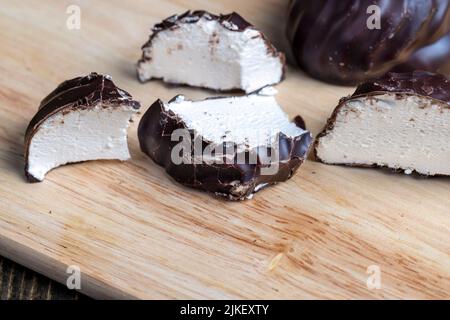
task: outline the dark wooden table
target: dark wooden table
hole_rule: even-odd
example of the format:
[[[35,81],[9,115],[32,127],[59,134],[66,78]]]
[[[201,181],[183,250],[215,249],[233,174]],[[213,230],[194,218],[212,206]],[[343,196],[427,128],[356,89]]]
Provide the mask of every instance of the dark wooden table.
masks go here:
[[[63,285],[15,263],[12,261],[0,256],[0,300],[33,300],[37,299],[44,300],[71,300],[88,299],[87,297],[73,290],[70,290]]]

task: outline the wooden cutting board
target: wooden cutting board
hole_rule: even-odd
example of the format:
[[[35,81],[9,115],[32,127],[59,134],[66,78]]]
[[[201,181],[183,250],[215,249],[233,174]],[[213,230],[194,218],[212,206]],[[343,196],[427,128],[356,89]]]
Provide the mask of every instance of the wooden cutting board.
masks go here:
[[[450,180],[445,178],[419,179],[374,169],[363,169],[328,166],[311,161],[306,162],[296,176],[287,182],[260,192],[251,201],[227,202],[176,184],[164,172],[139,150],[136,132],[138,118],[128,134],[132,160],[127,162],[101,161],[65,166],[50,172],[44,183],[28,184],[24,178],[23,140],[25,129],[43,97],[64,80],[93,71],[110,74],[117,84],[143,103],[143,112],[157,98],[168,100],[180,92],[193,100],[215,94],[205,90],[165,86],[157,80],[143,85],[136,80],[134,64],[140,56],[140,47],[147,39],[150,27],[166,16],[189,9],[206,9],[215,13],[237,11],[264,31],[281,50],[288,50],[284,38],[284,22],[288,0],[207,1],[193,0],[163,1],[7,1],[0,6],[0,254],[65,284],[67,265],[77,265],[81,271],[81,291],[96,298],[436,298],[450,298]],[[331,86],[311,79],[290,65],[286,80],[278,86],[278,101],[291,116],[301,114],[314,134],[320,130],[339,98],[352,92],[353,88]],[[81,30],[67,30],[66,7],[74,2],[81,8]],[[379,289],[368,289],[368,269],[380,268],[381,282]]]

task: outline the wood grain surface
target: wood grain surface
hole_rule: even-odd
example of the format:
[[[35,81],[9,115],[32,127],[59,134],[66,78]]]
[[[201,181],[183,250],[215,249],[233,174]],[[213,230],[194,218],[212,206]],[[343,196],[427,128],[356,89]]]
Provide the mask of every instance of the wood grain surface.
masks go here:
[[[50,172],[43,183],[27,184],[23,175],[23,139],[26,126],[36,111],[40,100],[61,81],[93,71],[110,74],[117,84],[143,103],[143,112],[157,97],[166,100],[179,93],[193,99],[214,95],[211,91],[164,85],[157,80],[143,85],[136,80],[135,64],[152,25],[166,16],[189,9],[206,9],[215,13],[237,11],[265,32],[281,50],[288,50],[284,38],[284,25],[287,0],[208,1],[192,0],[162,1],[73,1],[27,0],[23,1],[4,1],[0,7],[0,102],[0,254],[63,283],[67,280],[66,268],[70,265],[79,266],[82,273],[81,292],[96,298],[286,298],[290,299],[303,298],[450,298],[450,181],[446,178],[419,179],[374,169],[360,169],[325,165],[308,160],[291,180],[260,192],[251,201],[227,202],[177,184],[139,150],[136,132],[139,116],[129,131],[129,142],[132,158],[129,162],[99,161],[65,166]],[[277,100],[291,117],[301,113],[314,135],[321,129],[340,97],[350,94],[354,88],[330,86],[309,78],[291,65],[285,81],[278,86]],[[71,3],[81,7],[81,30],[66,29],[66,8]],[[367,286],[367,267],[377,265],[381,272],[381,288],[370,290]]]
[[[70,290],[66,287],[48,278],[30,270],[11,261],[11,260],[0,257],[0,300],[74,300],[87,299],[87,298],[74,290]]]

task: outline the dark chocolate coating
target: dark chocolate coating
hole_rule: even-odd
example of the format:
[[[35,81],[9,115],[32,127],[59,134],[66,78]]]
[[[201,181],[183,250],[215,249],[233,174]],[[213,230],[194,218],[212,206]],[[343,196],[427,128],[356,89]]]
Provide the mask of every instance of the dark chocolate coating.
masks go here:
[[[317,136],[314,145],[314,154],[317,161],[324,162],[317,154],[317,147],[320,139],[333,130],[338,114],[343,106],[350,100],[357,98],[374,96],[373,97],[389,93],[396,94],[398,99],[405,99],[409,96],[414,95],[429,99],[435,100],[446,108],[450,108],[450,83],[449,78],[443,75],[439,74],[422,71],[412,71],[414,72],[398,73],[390,72],[380,78],[369,80],[359,85],[353,94],[340,100],[338,105],[334,110],[323,129]],[[346,164],[347,166],[362,167],[379,167],[378,165],[352,164]]]
[[[293,0],[291,3],[287,27],[287,31],[294,55],[301,68],[314,77],[332,83],[352,85],[369,79],[378,77],[392,70],[411,71],[419,69],[430,71],[444,70],[450,56],[450,42],[448,37],[450,30],[450,0],[317,0],[313,1]],[[371,5],[378,5],[381,10],[381,29],[370,30],[367,26],[367,20],[373,13],[367,13],[367,8]]]
[[[450,75],[450,32],[435,42],[421,48],[411,55],[407,62],[397,66],[392,70],[396,72],[407,72],[413,70],[422,70],[435,71],[442,74]]]
[[[49,117],[61,111],[70,111],[78,108],[82,109],[94,107],[99,103],[110,106],[119,105],[127,105],[135,109],[140,109],[140,103],[132,99],[131,95],[127,92],[117,87],[112,81],[110,76],[98,74],[94,72],[86,76],[79,77],[62,82],[59,86],[43,99],[37,112],[30,122],[26,130],[25,137],[25,174],[30,182],[38,182],[35,178],[28,174],[28,151],[29,145],[33,136],[43,122]]]
[[[414,72],[397,73],[391,72],[380,78],[369,80],[359,85],[353,95],[349,99],[363,95],[372,95],[379,92],[384,93],[388,92],[413,94],[440,100],[450,105],[450,83],[449,78],[443,75],[422,71],[412,71]]]
[[[171,150],[179,141],[171,141],[171,133],[177,129],[188,129],[185,123],[170,111],[165,111],[162,100],[157,100],[146,112],[139,123],[138,134],[141,150],[158,164],[163,167],[170,176],[183,185],[213,193],[231,200],[241,200],[250,196],[257,191],[255,189],[258,185],[267,183],[268,185],[287,180],[293,175],[306,158],[312,139],[310,133],[306,132],[300,136],[291,138],[280,133],[279,142],[280,156],[279,169],[275,175],[261,175],[261,169],[263,165],[261,159],[267,152],[260,147],[245,151],[246,155],[256,152],[257,164],[241,164],[237,162],[238,156],[236,151],[234,163],[230,164],[174,164],[171,159]],[[190,130],[192,139],[201,139],[203,151],[211,142],[200,137]],[[237,180],[241,188],[235,189]]]
[[[226,28],[232,31],[243,31],[248,28],[253,27],[253,25],[248,22],[235,12],[229,14],[223,15],[215,15],[203,10],[197,10],[192,12],[188,10],[184,13],[180,15],[173,15],[165,19],[161,22],[155,25],[152,29],[154,33],[174,27],[179,23],[194,23],[203,18],[210,20],[216,20],[222,24]]]
[[[189,10],[180,15],[175,14],[165,19],[161,22],[154,25],[152,29],[152,33],[149,39],[142,47],[143,48],[150,46],[153,39],[159,32],[173,28],[176,28],[178,24],[183,23],[195,23],[202,18],[210,20],[215,20],[222,24],[223,26],[231,31],[242,31],[253,26],[238,14],[234,12],[226,15],[222,15],[218,16],[202,10],[197,10],[192,12]],[[234,26],[235,28],[230,28],[230,26]]]

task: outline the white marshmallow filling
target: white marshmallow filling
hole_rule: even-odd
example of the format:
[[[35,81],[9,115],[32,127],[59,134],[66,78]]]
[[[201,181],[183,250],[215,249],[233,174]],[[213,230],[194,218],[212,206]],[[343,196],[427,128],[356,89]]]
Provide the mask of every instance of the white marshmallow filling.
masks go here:
[[[185,123],[189,130],[193,130],[204,139],[216,145],[221,145],[225,142],[231,143],[244,149],[252,149],[261,146],[270,146],[274,143],[276,143],[280,133],[292,138],[300,136],[306,132],[289,120],[287,115],[280,107],[273,96],[253,94],[252,95],[239,97],[229,97],[210,99],[199,101],[193,101],[185,100],[183,96],[178,96],[176,100],[172,102],[164,104],[165,109],[171,111]]]
[[[73,109],[69,111],[60,111],[50,116],[39,126],[29,142],[27,172],[39,181],[43,180],[47,172],[54,168],[65,164],[90,160],[111,159],[126,160],[130,158],[127,142],[127,129],[132,116],[137,110],[125,105],[117,106],[106,106],[99,104],[93,107]]]
[[[144,48],[144,61],[139,63],[138,70],[138,76],[142,82],[154,78],[161,78],[166,82],[211,88],[217,90],[241,89],[247,92],[252,92],[265,86],[280,82],[283,74],[283,64],[279,56],[274,56],[260,32],[252,28],[248,28],[242,31],[232,31],[224,27],[220,22],[203,17],[195,23],[179,23],[176,27],[158,32],[149,47]]]
[[[375,165],[404,170],[408,174],[414,171],[427,175],[450,175],[450,107],[443,102],[414,95],[399,98],[394,94],[387,93],[382,95],[356,98],[346,101],[338,113],[332,129],[318,141],[316,151],[318,156],[323,162],[333,164]]]

